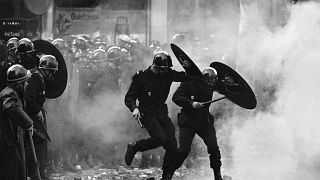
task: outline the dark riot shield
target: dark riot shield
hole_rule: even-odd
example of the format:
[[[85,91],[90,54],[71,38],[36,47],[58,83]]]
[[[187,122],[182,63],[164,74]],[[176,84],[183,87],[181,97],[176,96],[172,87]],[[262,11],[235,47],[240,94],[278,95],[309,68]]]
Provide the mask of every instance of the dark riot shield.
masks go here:
[[[185,70],[187,74],[197,76],[202,76],[202,74],[198,67],[195,64],[188,56],[185,52],[176,45],[171,43],[170,45],[173,52],[178,60]]]
[[[222,86],[219,92],[224,95],[230,100],[241,107],[248,109],[253,109],[257,106],[257,101],[254,93],[246,81],[234,70],[230,67],[220,62],[212,62],[209,66],[216,69],[218,73],[218,77],[221,81],[222,82]]]
[[[56,59],[58,62],[58,71],[55,73],[53,82],[47,82],[46,85],[46,98],[53,99],[58,97],[63,94],[67,84],[67,81],[68,77],[66,65],[63,57],[59,50],[53,45],[50,42],[42,40],[36,40],[34,41],[33,41],[36,52],[40,55],[42,54],[49,55],[53,55]]]

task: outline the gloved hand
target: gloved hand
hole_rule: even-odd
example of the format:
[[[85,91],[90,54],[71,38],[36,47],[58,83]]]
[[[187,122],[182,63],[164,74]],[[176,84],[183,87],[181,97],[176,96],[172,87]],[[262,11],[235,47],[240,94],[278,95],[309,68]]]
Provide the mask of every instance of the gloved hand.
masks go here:
[[[33,124],[30,128],[26,129],[27,133],[30,134],[31,138],[33,135]]]
[[[202,103],[198,102],[194,102],[193,101],[192,106],[194,109],[198,109],[203,107]]]
[[[36,116],[37,120],[40,120],[42,124],[44,120],[43,116],[42,111],[39,111],[37,115]]]
[[[140,119],[141,117],[141,116],[140,112],[138,108],[135,108],[132,114],[135,119]]]
[[[45,135],[37,130],[38,129],[33,128],[33,131],[34,137],[37,137],[44,140],[45,139],[46,139]]]

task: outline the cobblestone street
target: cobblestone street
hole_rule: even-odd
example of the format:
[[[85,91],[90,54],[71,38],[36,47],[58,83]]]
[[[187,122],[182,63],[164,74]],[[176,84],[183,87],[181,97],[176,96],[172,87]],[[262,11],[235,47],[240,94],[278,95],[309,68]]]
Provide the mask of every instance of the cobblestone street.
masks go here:
[[[83,170],[76,173],[65,172],[52,174],[50,178],[52,180],[109,180],[153,180],[151,179],[160,180],[162,172],[160,168],[151,168],[145,169],[135,168],[131,169],[121,166],[116,169],[97,169]],[[181,180],[179,179],[188,180],[205,180],[214,179],[213,174],[211,169],[192,169],[180,168],[174,175],[173,180]]]

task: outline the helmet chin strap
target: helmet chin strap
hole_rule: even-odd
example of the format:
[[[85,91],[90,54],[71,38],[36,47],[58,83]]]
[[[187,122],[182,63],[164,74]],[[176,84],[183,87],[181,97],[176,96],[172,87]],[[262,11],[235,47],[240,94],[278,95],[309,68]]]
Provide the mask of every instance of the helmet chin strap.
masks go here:
[[[154,66],[152,64],[151,69],[151,71],[155,74],[159,76],[165,75],[167,72],[165,73],[161,73],[160,71],[156,70]]]
[[[49,72],[50,74],[49,70],[41,69],[39,69],[40,75],[41,75],[43,79],[51,81],[49,80],[53,79],[49,77]]]
[[[151,70],[154,74],[159,75],[159,72],[155,69],[153,65],[151,66]]]
[[[45,78],[46,76],[46,72],[45,74],[44,69],[39,68],[38,71],[39,71],[41,76],[43,77],[41,78]]]

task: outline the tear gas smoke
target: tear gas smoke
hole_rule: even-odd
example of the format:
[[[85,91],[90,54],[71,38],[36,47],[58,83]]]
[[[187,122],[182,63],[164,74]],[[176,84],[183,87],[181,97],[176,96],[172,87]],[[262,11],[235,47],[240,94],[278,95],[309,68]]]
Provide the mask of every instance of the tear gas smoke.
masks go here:
[[[256,26],[261,30],[251,33],[250,39],[243,42],[240,40],[241,54],[237,62],[239,71],[245,73],[246,77],[255,81],[254,87],[257,93],[259,106],[256,112],[250,116],[233,116],[233,121],[238,122],[236,126],[225,128],[229,130],[232,129],[231,141],[233,149],[232,153],[233,161],[232,172],[234,179],[269,179],[286,180],[303,179],[314,180],[319,178],[319,153],[318,151],[320,143],[318,139],[320,124],[317,119],[319,115],[320,104],[318,101],[320,95],[318,91],[319,85],[319,75],[320,65],[318,61],[320,57],[319,49],[320,39],[318,35],[320,32],[320,7],[318,3],[311,2],[293,5],[290,7],[290,16],[286,25],[272,32],[260,25]],[[272,96],[259,97],[263,91],[259,88],[266,88],[265,91],[271,88]],[[246,110],[239,110],[243,113],[235,113],[238,115],[246,113]],[[266,98],[273,98],[272,103]],[[260,107],[265,105],[265,109]]]
[[[270,26],[275,18],[260,12],[256,1],[247,0],[240,9],[236,4],[223,3],[222,10],[217,10],[214,15],[206,11],[208,24],[204,27],[199,27],[199,16],[194,16],[194,23],[189,24],[189,29],[195,31],[207,49],[195,50],[200,45],[193,41],[188,42],[190,46],[182,49],[193,59],[201,70],[213,61],[221,61],[236,69],[248,82],[256,94],[258,102],[257,110],[251,111],[241,108],[227,100],[222,101],[212,104],[210,110],[216,117],[217,136],[222,154],[224,173],[232,175],[234,179],[262,180],[266,179],[287,180],[303,179],[310,180],[317,180],[320,176],[320,155],[318,151],[320,147],[319,136],[320,122],[317,120],[320,114],[319,91],[320,73],[320,36],[320,4],[315,2],[301,3],[293,5],[283,6],[281,11],[288,11],[286,24],[279,26]],[[118,143],[124,144],[136,139],[141,134],[145,135],[131,117],[130,113],[123,103],[124,94],[113,94],[105,93],[96,97],[94,101],[89,104],[85,101],[81,109],[74,109],[80,129],[78,137],[82,137],[84,132],[89,132],[94,134],[91,144]],[[167,102],[170,109],[170,115],[174,121],[178,108],[172,103],[170,94]],[[179,83],[174,83],[171,89],[171,95]],[[214,28],[210,37],[204,36]],[[174,64],[175,69],[179,69],[180,65]],[[226,159],[231,157],[231,162],[226,163]],[[283,16],[276,21],[282,21]]]
[[[215,53],[208,55],[212,57],[194,60],[200,68],[206,66],[215,59],[219,61],[223,55],[228,58],[221,61],[235,68],[248,82],[256,93],[259,107],[254,111],[249,111],[241,108],[225,100],[211,105],[211,112],[219,118],[216,123],[217,135],[222,153],[222,157],[224,173],[232,175],[234,179],[276,179],[281,180],[304,179],[313,180],[318,179],[320,175],[319,171],[320,165],[318,148],[320,144],[318,138],[320,134],[318,130],[320,125],[318,120],[320,105],[318,101],[320,95],[318,91],[319,85],[320,55],[319,51],[320,39],[318,35],[320,31],[320,4],[315,2],[299,3],[291,6],[287,0],[287,6],[282,6],[282,17],[274,17],[266,15],[266,10],[261,9],[256,1],[247,1],[240,7],[239,36],[231,35],[221,41],[216,40],[208,44],[209,48],[214,47]],[[227,35],[222,32],[231,32],[228,28],[228,19],[218,19],[216,15],[212,20],[212,24],[217,28],[216,32],[221,32],[219,35]],[[278,23],[282,26],[269,26],[275,21],[282,22],[283,18],[287,18],[286,24]],[[230,12],[237,12],[231,8]]]

